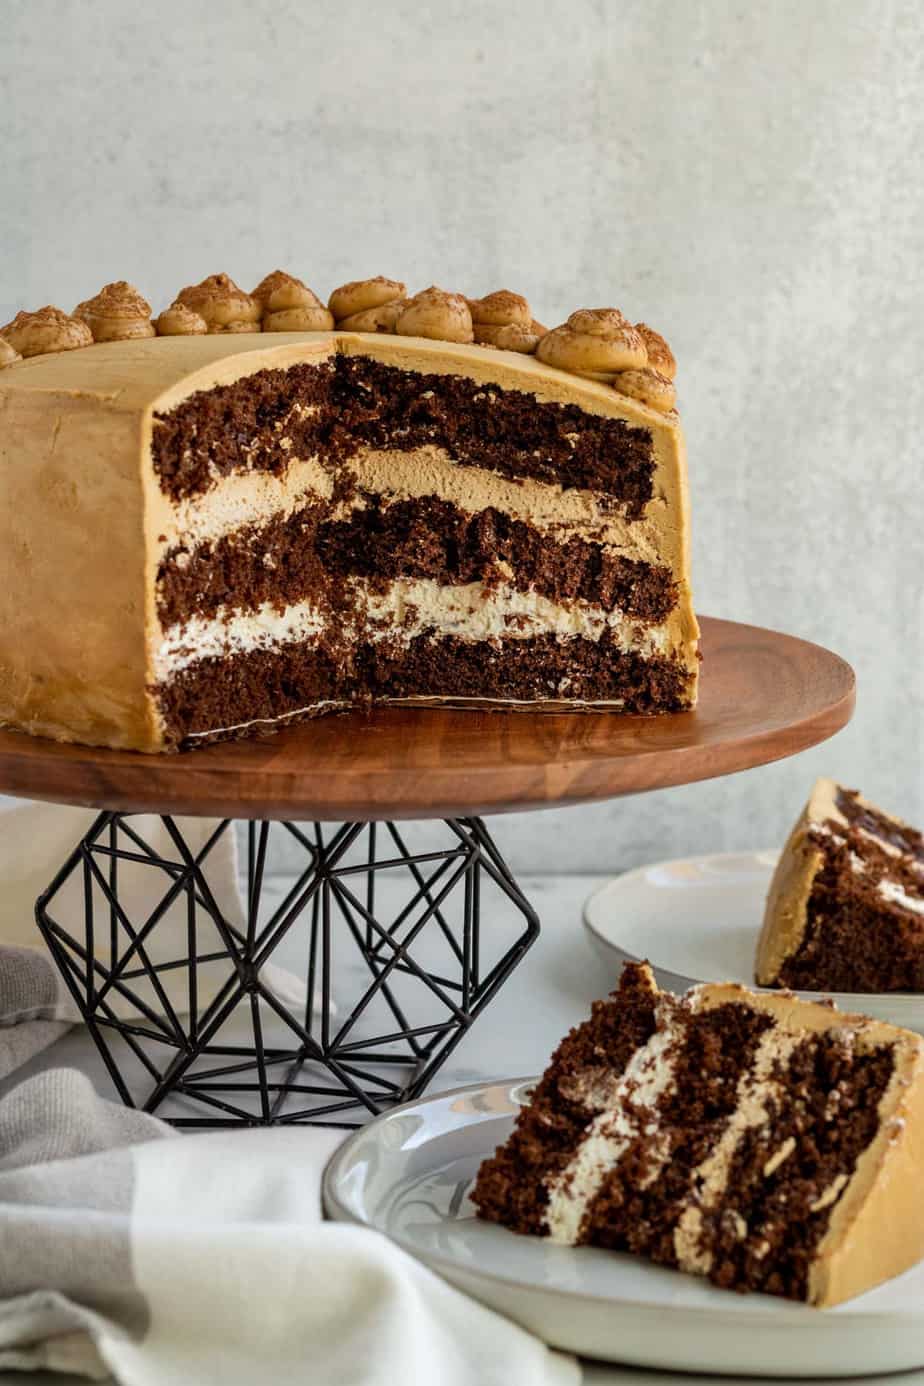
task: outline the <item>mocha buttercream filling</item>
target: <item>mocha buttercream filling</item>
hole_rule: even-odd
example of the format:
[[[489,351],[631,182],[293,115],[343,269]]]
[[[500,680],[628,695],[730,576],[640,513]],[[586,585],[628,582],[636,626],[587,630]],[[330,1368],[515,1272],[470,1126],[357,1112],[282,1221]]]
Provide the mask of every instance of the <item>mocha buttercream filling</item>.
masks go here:
[[[666,538],[675,544],[677,535],[665,533],[666,502],[660,494],[653,495],[642,516],[628,518],[604,492],[565,484],[559,479],[512,478],[476,465],[460,466],[446,448],[426,442],[414,448],[375,449],[362,445],[344,464],[358,491],[381,493],[396,501],[435,497],[470,513],[491,509],[505,512],[511,519],[525,522],[544,534],[574,536],[605,545],[626,557],[653,563],[663,561]]]
[[[165,628],[187,618],[227,610],[256,608],[268,600],[282,606],[329,589],[357,575],[371,579],[415,578],[462,586],[478,581],[493,585],[503,580],[525,592],[534,591],[554,601],[580,599],[611,610],[617,607],[641,625],[661,624],[677,603],[677,588],[668,567],[630,559],[572,534],[554,537],[491,507],[474,513],[435,497],[402,500],[360,492],[331,510],[324,500],[312,494],[268,523],[247,525],[214,541],[168,549],[158,569],[158,613]]]
[[[376,450],[364,446],[344,462],[292,456],[288,438],[282,440],[291,459],[285,471],[277,473],[253,470],[220,476],[206,493],[172,500],[160,492],[151,499],[156,509],[153,519],[167,558],[169,551],[193,553],[197,546],[230,537],[243,526],[261,528],[284,519],[319,498],[332,503],[336,483],[338,495],[378,494],[382,504],[436,498],[467,514],[494,509],[552,538],[576,537],[634,561],[658,564],[677,547],[678,536],[667,527],[665,500],[655,495],[641,518],[629,520],[604,494],[576,487],[564,488],[560,483],[505,477],[477,466],[461,466],[442,448],[429,444],[407,450]],[[337,512],[346,516],[357,502],[347,500]]]
[[[205,496],[188,497],[172,501],[159,492],[151,497],[152,525],[163,548],[162,565],[183,554],[187,560],[201,546],[210,546],[235,535],[238,531],[260,529],[271,523],[282,523],[294,514],[321,501],[332,504],[336,474],[314,457],[293,459],[285,472],[278,474],[262,471],[240,472],[225,477]]]

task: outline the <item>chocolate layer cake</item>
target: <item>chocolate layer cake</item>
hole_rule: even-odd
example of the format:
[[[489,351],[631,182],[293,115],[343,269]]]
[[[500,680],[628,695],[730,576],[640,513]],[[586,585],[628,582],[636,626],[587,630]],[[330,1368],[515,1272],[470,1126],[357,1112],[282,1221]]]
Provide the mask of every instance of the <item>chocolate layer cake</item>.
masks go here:
[[[857,793],[826,779],[819,779],[786,844],[771,883],[756,958],[755,973],[758,984],[814,991],[861,992],[924,991],[924,838],[919,831],[880,810]]]
[[[127,284],[112,285],[68,316],[53,309],[21,315],[1,333],[25,358],[0,371],[0,720],[54,738],[157,751],[275,727],[308,715],[374,702],[665,712],[695,703],[698,633],[688,592],[688,508],[684,450],[671,379],[644,361],[674,369],[669,347],[641,323],[636,329],[614,310],[583,311],[549,334],[524,313],[525,300],[504,293],[470,301],[432,289],[409,301],[394,297],[404,286],[383,279],[343,286],[325,308],[301,282],[276,273],[247,296],[222,275],[186,291],[151,325],[148,305]]]
[[[924,1039],[904,1030],[780,993],[755,993],[733,984],[703,985],[679,998],[659,991],[647,964],[628,964],[614,996],[594,1005],[591,1018],[564,1038],[505,1145],[482,1165],[472,1197],[482,1218],[565,1245],[591,1245],[634,1254],[704,1277],[723,1288],[762,1291],[825,1306],[850,1298],[903,1271],[924,1256],[924,1215],[919,1194],[924,1167]]]

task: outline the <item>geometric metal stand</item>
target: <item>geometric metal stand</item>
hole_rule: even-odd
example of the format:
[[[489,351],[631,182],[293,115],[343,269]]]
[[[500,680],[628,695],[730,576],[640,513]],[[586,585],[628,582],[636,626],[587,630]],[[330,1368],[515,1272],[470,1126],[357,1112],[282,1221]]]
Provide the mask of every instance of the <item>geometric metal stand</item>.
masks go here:
[[[239,918],[219,905],[209,867],[217,843],[237,826],[225,819],[197,851],[188,846],[173,817],[161,816],[171,851],[155,851],[133,815],[103,812],[36,903],[38,926],[89,1029],[121,1099],[183,1127],[307,1123],[348,1126],[421,1093],[538,936],[539,922],[479,818],[469,817],[424,824],[424,843],[410,843],[417,826],[387,822],[333,824],[249,821],[239,829],[246,860],[244,909]],[[126,872],[148,872],[144,918],[133,918],[123,885]],[[79,882],[82,920],[60,918],[61,892]],[[274,852],[283,859],[285,876],[272,868]]]

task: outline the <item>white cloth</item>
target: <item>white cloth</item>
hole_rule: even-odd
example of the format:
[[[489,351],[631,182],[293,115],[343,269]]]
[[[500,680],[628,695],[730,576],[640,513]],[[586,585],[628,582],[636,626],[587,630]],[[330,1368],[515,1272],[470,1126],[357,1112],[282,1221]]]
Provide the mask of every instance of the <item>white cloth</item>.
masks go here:
[[[125,1386],[384,1386],[577,1386],[581,1372],[572,1358],[551,1351],[529,1333],[458,1292],[374,1231],[321,1221],[320,1192],[322,1168],[343,1134],[308,1128],[261,1129],[176,1138],[156,1121],[97,1099],[82,1076],[63,1070],[29,1079],[0,1104],[0,1244],[10,1255],[0,1257],[0,1367],[68,1370],[100,1379],[110,1372]],[[149,1124],[149,1141],[136,1145],[139,1119]],[[55,1123],[49,1140],[41,1128]]]
[[[80,1013],[56,966],[52,964],[35,920],[35,903],[99,816],[95,810],[0,799],[0,1078],[57,1038],[65,1027],[80,1020]],[[210,891],[225,920],[239,930],[244,927],[244,907],[240,889],[235,835],[232,826],[215,842],[203,866]],[[170,888],[173,879],[154,863],[120,860],[118,870],[119,904],[138,929]],[[154,965],[182,957],[188,950],[186,896],[181,892],[144,940],[147,956]],[[84,880],[79,868],[70,875],[49,904],[50,916],[80,943],[84,942]],[[179,855],[160,817],[136,814],[127,821],[153,854],[176,862]],[[296,1009],[305,1005],[305,981],[271,963],[261,969],[264,981],[285,1004]],[[199,965],[198,1004],[207,1006],[229,975],[232,965],[225,959]],[[198,856],[218,826],[216,820],[179,818],[175,822],[192,854]],[[96,885],[94,956],[104,967],[109,965],[108,905]],[[188,995],[185,968],[160,973],[164,993],[177,1012],[186,1011]],[[217,951],[222,945],[217,931],[200,909],[200,951]],[[109,1003],[120,1018],[134,1018],[139,1012],[124,992],[110,991]],[[161,1012],[160,1000],[148,981],[135,978],[131,985],[143,1003]],[[118,849],[140,852],[133,842],[120,833]],[[131,939],[120,928],[116,947],[124,952]],[[98,863],[105,874],[108,859],[100,857]],[[101,845],[108,846],[108,834],[102,835]]]

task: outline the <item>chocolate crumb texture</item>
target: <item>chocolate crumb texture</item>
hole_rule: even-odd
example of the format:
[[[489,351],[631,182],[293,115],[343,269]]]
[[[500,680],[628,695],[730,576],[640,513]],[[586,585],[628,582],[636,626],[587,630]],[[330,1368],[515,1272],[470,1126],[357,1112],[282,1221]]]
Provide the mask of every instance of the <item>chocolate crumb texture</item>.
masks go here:
[[[173,502],[205,493],[216,479],[245,469],[284,473],[289,457],[322,454],[331,461],[346,460],[363,447],[409,451],[428,445],[445,448],[459,463],[478,466],[515,479],[531,479],[599,492],[621,503],[630,519],[639,517],[653,494],[654,463],[650,430],[620,420],[586,413],[576,406],[541,402],[521,391],[505,390],[489,400],[484,387],[463,376],[405,371],[364,357],[337,356],[331,363],[262,371],[233,384],[197,393],[169,412],[156,416],[152,447],[154,466],[164,492]],[[289,451],[280,450],[274,428],[285,425]],[[196,438],[196,449],[189,449],[188,438]]]

